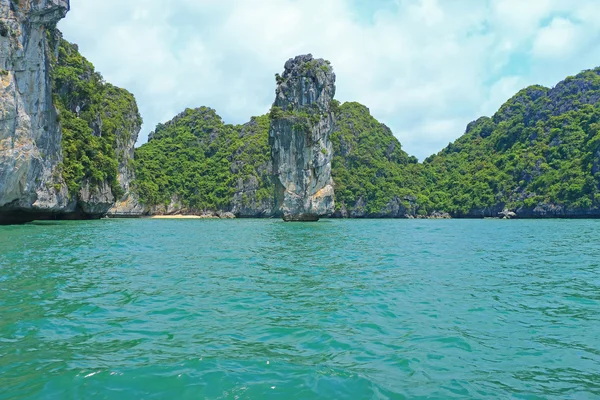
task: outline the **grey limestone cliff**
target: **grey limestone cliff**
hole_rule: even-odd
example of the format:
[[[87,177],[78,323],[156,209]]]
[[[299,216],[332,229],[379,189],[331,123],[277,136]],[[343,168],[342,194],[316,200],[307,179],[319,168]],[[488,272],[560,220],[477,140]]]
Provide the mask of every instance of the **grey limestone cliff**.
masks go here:
[[[52,98],[52,90],[49,73],[50,65],[48,54],[55,50],[48,47],[47,31],[66,15],[69,8],[69,0],[0,0],[0,221],[18,219],[23,211],[33,215],[37,213],[59,212],[69,205],[68,193],[59,169],[62,157],[61,144],[61,131]]]
[[[55,26],[66,15],[70,7],[69,0],[0,0],[0,223],[26,222],[35,219],[82,219],[103,217],[112,209],[114,214],[138,215],[144,212],[130,191],[130,183],[133,178],[133,149],[142,122],[133,95],[105,82],[89,62],[78,53],[77,46],[66,42]]]
[[[276,75],[277,82],[276,97],[271,113],[271,121],[269,137],[275,182],[275,210],[287,221],[315,221],[334,212],[334,189],[331,175],[332,147],[330,136],[333,130],[335,118],[331,105],[335,94],[335,75],[329,63],[322,59],[315,59],[310,54],[296,57],[287,61],[283,75]]]

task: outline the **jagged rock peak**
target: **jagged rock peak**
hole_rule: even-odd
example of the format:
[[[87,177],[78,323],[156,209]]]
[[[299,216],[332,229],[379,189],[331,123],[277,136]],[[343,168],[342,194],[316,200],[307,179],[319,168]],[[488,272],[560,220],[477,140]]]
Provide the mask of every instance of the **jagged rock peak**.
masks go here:
[[[322,59],[314,59],[311,54],[295,57],[286,63],[283,75],[276,74],[277,85],[276,98],[271,111],[271,121],[269,138],[275,181],[275,210],[287,221],[314,221],[323,216],[330,215],[334,210],[334,190],[331,176],[332,148],[330,137],[334,127],[334,115],[332,102],[335,94],[335,75],[329,62]]]
[[[278,85],[276,92],[276,97],[274,105],[284,110],[293,109],[297,109],[314,104],[323,112],[327,112],[335,95],[335,83],[336,77],[330,62],[323,59],[316,59],[310,54],[306,55],[301,55],[288,60],[285,65],[285,70],[282,76],[276,75]]]
[[[70,0],[0,0],[0,3],[3,17],[7,16],[9,11],[17,15],[22,18],[25,16],[29,19],[29,22],[38,23],[55,23],[65,17],[70,8]]]

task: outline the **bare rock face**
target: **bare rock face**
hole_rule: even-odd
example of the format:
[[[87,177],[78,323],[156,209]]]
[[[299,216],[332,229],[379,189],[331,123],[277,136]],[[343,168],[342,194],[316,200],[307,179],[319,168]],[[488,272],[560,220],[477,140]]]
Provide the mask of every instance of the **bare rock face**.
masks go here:
[[[128,103],[127,107],[121,110],[124,121],[128,121],[127,126],[120,127],[117,135],[117,139],[115,148],[118,161],[118,180],[124,194],[121,198],[115,198],[108,208],[107,215],[111,217],[138,217],[144,215],[146,212],[145,206],[141,205],[137,196],[132,189],[132,183],[135,179],[135,175],[132,163],[134,159],[135,144],[141,129],[141,122],[136,102],[134,101]]]
[[[107,216],[115,218],[121,218],[140,217],[147,214],[148,210],[139,201],[136,195],[132,193],[127,193],[121,200],[114,204],[112,208],[108,211]]]
[[[335,75],[329,63],[322,59],[315,59],[310,54],[296,57],[287,61],[283,75],[276,75],[277,82],[276,97],[271,113],[271,122],[269,136],[275,183],[275,210],[287,221],[315,221],[324,216],[332,214],[334,210],[334,189],[331,175],[332,145],[330,138],[334,125],[334,114],[332,110],[332,103],[335,93]]]
[[[34,213],[57,212],[67,207],[69,202],[68,193],[59,168],[62,159],[61,140],[61,131],[52,98],[52,90],[49,73],[49,54],[55,50],[48,47],[47,30],[55,27],[56,23],[65,16],[69,8],[69,0],[0,0],[0,221],[3,214],[24,211]]]

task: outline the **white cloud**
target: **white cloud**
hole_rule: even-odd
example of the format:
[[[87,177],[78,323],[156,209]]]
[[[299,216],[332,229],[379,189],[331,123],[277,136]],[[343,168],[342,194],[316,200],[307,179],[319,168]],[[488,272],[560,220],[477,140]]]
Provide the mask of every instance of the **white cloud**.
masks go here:
[[[541,29],[537,35],[534,42],[532,52],[535,57],[546,59],[563,59],[577,52],[582,40],[583,40],[581,27],[564,18],[554,18],[549,25]]]
[[[286,60],[294,55],[310,52],[331,61],[338,77],[338,100],[359,101],[370,108],[374,116],[392,128],[408,152],[422,159],[462,134],[467,123],[484,112],[491,113],[522,86],[534,83],[553,85],[565,75],[593,67],[600,52],[600,23],[597,0],[570,2],[559,0],[453,0],[390,0],[390,6],[380,10],[369,10],[374,17],[362,16],[367,10],[356,8],[354,0],[127,0],[73,0],[72,10],[60,26],[68,40],[78,43],[81,51],[111,83],[127,88],[136,95],[145,122],[140,143],[157,123],[166,121],[187,107],[211,106],[228,122],[243,123],[252,116],[267,112],[274,97],[274,74],[281,71]],[[549,64],[546,57],[569,54],[561,63]]]
[[[401,142],[404,150],[412,148],[417,148],[421,149],[424,158],[438,152],[449,143],[465,132],[466,124],[471,121],[466,119],[456,118],[450,118],[448,119],[427,119],[418,121],[413,131],[405,132],[400,132],[400,136],[406,139]],[[418,131],[418,134],[413,133]]]
[[[534,34],[540,26],[542,20],[553,12],[560,8],[560,4],[556,4],[556,1],[550,0],[531,0],[527,1],[519,0],[496,0],[492,2],[492,13],[495,25],[504,31],[506,35],[518,41],[527,36]]]

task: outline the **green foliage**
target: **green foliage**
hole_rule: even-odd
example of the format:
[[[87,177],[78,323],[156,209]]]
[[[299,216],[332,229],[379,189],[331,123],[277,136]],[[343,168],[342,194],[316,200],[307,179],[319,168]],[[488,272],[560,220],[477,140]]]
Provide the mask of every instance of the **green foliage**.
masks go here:
[[[314,75],[319,71],[321,71],[326,74],[332,71],[331,63],[325,59],[324,61],[317,59],[313,59],[304,63],[301,67],[301,73],[306,74],[310,73]]]
[[[304,74],[308,72],[315,72],[318,66],[318,61],[315,59],[312,60],[305,63],[301,66],[301,72]]]
[[[331,101],[330,106],[331,111],[336,115],[338,115],[340,112],[340,107],[341,105],[339,101],[334,99],[334,100]]]
[[[389,202],[396,198],[401,200],[408,208],[407,198],[417,198],[424,183],[421,165],[417,164],[402,149],[400,144],[388,127],[380,123],[371,116],[368,108],[358,103],[350,102],[340,106],[335,130],[332,136],[333,152],[332,174],[335,184],[336,208],[343,206],[351,210],[360,198],[364,202],[366,215],[375,215],[383,213]],[[421,198],[420,207],[422,213],[427,213],[428,198]]]
[[[594,207],[598,207],[600,179],[598,172],[600,160],[600,68],[566,79],[551,90],[538,86],[534,86],[524,89],[503,105],[493,118],[482,118],[469,125],[466,133],[435,156],[429,157],[425,162],[428,180],[426,192],[436,207],[457,215],[470,215],[476,210],[507,207],[513,209],[532,209],[540,204],[561,205],[571,210]]]
[[[93,187],[105,181],[109,184],[115,197],[119,197],[124,193],[118,181],[118,170],[119,162],[124,162],[127,154],[118,154],[118,150],[127,147],[132,135],[137,133],[142,122],[133,95],[126,91],[104,82],[102,76],[94,70],[93,65],[79,54],[77,47],[58,37],[58,58],[53,59],[52,74],[54,101],[58,111],[63,133],[62,145],[64,158],[63,165],[63,175],[71,194],[77,193],[85,180],[89,180]]]
[[[256,195],[258,199],[273,199],[274,190],[270,175],[270,148],[268,144],[268,134],[271,118],[292,120],[298,124],[297,129],[305,129],[314,117],[313,110],[285,111],[275,105],[269,115],[256,118],[244,126],[225,125],[214,110],[204,107],[194,110],[188,109],[166,124],[158,126],[148,143],[136,150],[136,189],[142,201],[148,205],[170,204],[172,197],[180,199],[185,207],[201,210],[229,210],[238,180],[245,180],[253,176],[261,183]],[[422,165],[402,151],[400,144],[387,127],[374,119],[367,108],[357,103],[347,103],[341,106],[337,104],[339,114],[337,126],[331,138],[334,150],[332,172],[335,183],[336,203],[351,209],[359,198],[363,199],[367,213],[373,215],[383,212],[390,201],[397,198],[405,207],[410,208],[409,198],[420,204],[416,212],[427,214],[428,199],[420,194],[419,190],[423,183]]]
[[[280,119],[284,118],[284,112],[281,107],[276,106],[272,106],[271,111],[270,109],[269,115],[270,119]]]
[[[276,73],[275,76],[277,85],[279,85],[283,83],[284,81],[285,83],[285,78],[284,78],[278,73]]]
[[[173,196],[179,198],[186,207],[199,210],[229,210],[238,181],[255,177],[260,184],[256,194],[257,201],[272,197],[272,184],[268,167],[270,160],[270,149],[268,144],[269,116],[254,117],[249,123],[242,126],[225,125],[219,116],[210,108],[202,107],[194,110],[188,109],[166,124],[159,125],[148,143],[136,149],[136,176],[135,187],[142,201],[148,205],[168,204]]]
[[[269,113],[269,118],[272,120],[288,120],[292,122],[293,129],[302,132],[308,132],[316,123],[317,125],[323,116],[319,109],[316,105],[312,105],[295,110],[290,109],[284,110],[278,106],[273,106]]]
[[[331,138],[333,146],[332,172],[338,209],[343,206],[350,211],[360,208],[369,216],[385,215],[391,203],[396,203],[420,217],[436,211],[445,211],[457,216],[482,215],[482,211],[491,215],[504,208],[531,210],[539,205],[560,205],[571,210],[600,207],[600,68],[565,79],[552,90],[539,86],[525,88],[504,104],[492,118],[483,117],[469,125],[464,135],[422,164],[404,152],[389,128],[374,119],[367,108],[357,103],[332,103],[332,110],[336,116],[336,126]],[[136,187],[143,202],[152,205],[169,203],[173,195],[179,197],[188,207],[200,209],[229,209],[238,181],[255,177],[260,183],[257,198],[273,198],[273,188],[270,180],[268,134],[270,120],[289,120],[296,129],[307,129],[321,118],[318,109],[287,110],[274,106],[268,115],[256,118],[244,126],[225,125],[212,109],[187,110],[168,123],[157,127],[151,141],[136,151]],[[72,131],[76,134],[87,127],[73,124]],[[82,173],[75,169],[72,174]]]

